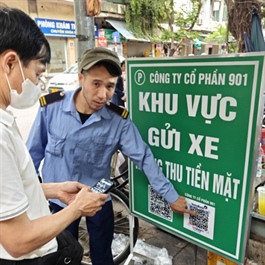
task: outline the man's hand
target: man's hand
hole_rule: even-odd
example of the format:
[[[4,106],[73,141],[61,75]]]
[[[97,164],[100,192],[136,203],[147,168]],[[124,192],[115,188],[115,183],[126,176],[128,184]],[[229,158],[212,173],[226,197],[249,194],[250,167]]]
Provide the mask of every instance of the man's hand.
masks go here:
[[[70,205],[69,207],[73,206],[79,211],[81,216],[91,216],[95,215],[96,212],[102,209],[102,207],[105,203],[105,202],[109,195],[107,194],[103,194],[91,192],[91,188],[85,187],[80,190],[80,191],[76,196],[74,200]]]
[[[180,196],[176,201],[170,204],[171,209],[175,212],[183,214],[184,213],[191,214],[189,215],[196,216],[196,213],[192,211],[187,208],[187,204],[185,198],[182,196]]]
[[[60,186],[57,192],[58,198],[59,200],[68,205],[69,204],[75,199],[76,195],[82,188],[86,187],[88,188],[87,186],[78,182],[66,181],[68,182],[64,182],[60,183]]]
[[[95,193],[91,192],[91,187],[85,185],[78,182],[72,181],[66,181],[68,182],[56,183],[43,183],[41,184],[47,199],[51,199],[56,198],[68,205],[68,207],[72,209],[75,213],[77,218],[81,216],[93,216],[97,211],[101,210],[101,209],[109,195],[107,194],[103,194]]]

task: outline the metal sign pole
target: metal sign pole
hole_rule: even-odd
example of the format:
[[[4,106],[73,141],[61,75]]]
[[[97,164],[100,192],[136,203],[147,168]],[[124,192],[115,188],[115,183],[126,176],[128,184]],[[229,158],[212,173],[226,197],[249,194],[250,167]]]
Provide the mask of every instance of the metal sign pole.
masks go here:
[[[197,265],[197,259],[198,249],[197,245],[194,245],[194,265]]]
[[[150,262],[154,262],[154,259],[151,258],[143,255],[135,251],[134,252],[133,239],[134,219],[134,216],[130,215],[129,216],[129,220],[130,238],[130,253],[124,264],[125,265],[129,265],[130,261],[133,260],[133,257],[138,257],[146,260]],[[194,245],[194,265],[197,265],[198,250],[198,246],[196,245]]]
[[[133,240],[133,235],[134,221],[134,217],[131,215],[129,215],[129,223],[130,239],[130,253],[124,264],[124,265],[128,265],[131,260],[133,256],[133,247],[134,249]]]
[[[154,259],[151,258],[141,254],[135,251],[134,250],[134,237],[133,233],[134,227],[134,216],[130,215],[129,214],[129,219],[130,237],[130,253],[124,264],[125,265],[129,265],[130,261],[134,258],[132,257],[138,257],[148,261],[152,263],[152,264],[154,263]]]

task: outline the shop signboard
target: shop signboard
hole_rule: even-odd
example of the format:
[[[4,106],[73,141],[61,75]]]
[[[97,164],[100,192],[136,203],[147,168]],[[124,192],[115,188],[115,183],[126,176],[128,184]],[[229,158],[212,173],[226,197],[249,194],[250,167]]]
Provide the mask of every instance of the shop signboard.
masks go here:
[[[64,37],[75,38],[75,22],[73,21],[57,20],[53,19],[41,18],[35,18],[35,22],[46,36],[59,37]]]
[[[95,38],[98,38],[99,36],[99,32],[98,23],[97,25],[95,22],[94,27]]]
[[[108,42],[116,43],[116,42],[118,43],[126,41],[126,40],[118,31],[111,29],[104,29],[105,33],[105,35],[107,39]]]
[[[132,215],[136,216],[164,229],[182,238],[239,264],[243,264],[250,222],[250,212],[252,196],[252,187],[257,168],[257,157],[261,127],[261,116],[263,109],[264,68],[264,55],[259,53],[219,56],[209,56],[166,58],[149,58],[127,59],[127,68],[128,106],[131,118],[138,128],[143,139],[150,147],[157,163],[179,194],[185,197],[188,203],[188,207],[197,213],[196,217],[173,213],[162,197],[153,190],[144,174],[131,162],[129,166],[130,178],[130,198]]]
[[[112,39],[112,34],[116,31],[112,29],[104,29],[105,33],[105,37],[106,37],[108,42],[112,42],[113,38]]]

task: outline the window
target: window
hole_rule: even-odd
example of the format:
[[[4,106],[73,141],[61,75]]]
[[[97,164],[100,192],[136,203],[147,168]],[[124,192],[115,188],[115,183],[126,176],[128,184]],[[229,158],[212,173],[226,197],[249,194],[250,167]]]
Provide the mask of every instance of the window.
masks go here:
[[[228,21],[228,12],[226,4],[224,4],[223,9],[223,14],[222,21]]]
[[[212,11],[213,17],[213,21],[215,21],[219,22],[220,18],[220,3],[219,1],[215,1],[213,2]]]
[[[66,39],[64,38],[48,38],[49,43],[51,48],[51,62],[49,68],[49,72],[51,73],[64,72],[62,71],[66,70]]]

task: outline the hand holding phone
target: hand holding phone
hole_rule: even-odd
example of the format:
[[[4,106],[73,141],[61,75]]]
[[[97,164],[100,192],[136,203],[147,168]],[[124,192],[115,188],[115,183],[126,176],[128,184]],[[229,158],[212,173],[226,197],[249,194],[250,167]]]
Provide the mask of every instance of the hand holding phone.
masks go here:
[[[111,180],[103,178],[99,181],[91,188],[92,192],[101,193],[107,193],[114,187],[114,183]]]

